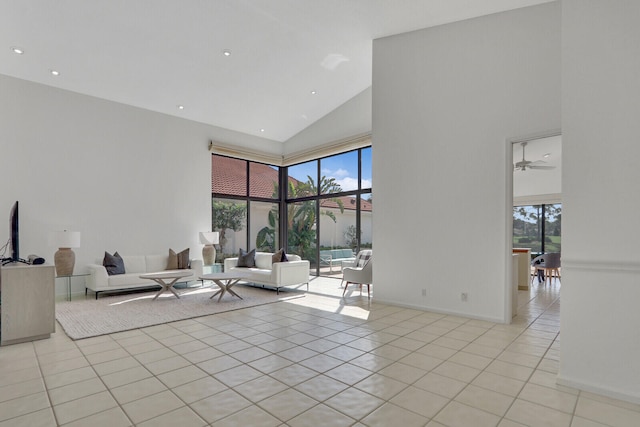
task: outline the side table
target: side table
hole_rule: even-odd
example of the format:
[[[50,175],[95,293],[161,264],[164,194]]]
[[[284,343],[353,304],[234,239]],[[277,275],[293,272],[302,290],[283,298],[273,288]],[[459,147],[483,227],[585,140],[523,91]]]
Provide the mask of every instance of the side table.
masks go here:
[[[88,273],[75,273],[77,274],[73,274],[64,276],[57,276],[54,278],[59,279],[66,279],[67,281],[67,300],[71,302],[71,279],[75,277],[85,277],[91,275]]]
[[[208,265],[204,265],[203,268],[203,274],[205,274],[222,273],[224,264],[220,263],[213,263],[215,264]]]

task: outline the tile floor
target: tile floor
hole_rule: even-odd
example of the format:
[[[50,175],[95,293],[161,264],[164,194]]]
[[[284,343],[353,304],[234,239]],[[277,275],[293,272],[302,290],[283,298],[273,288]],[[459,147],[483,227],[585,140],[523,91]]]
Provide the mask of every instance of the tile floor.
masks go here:
[[[77,341],[70,340],[60,329],[50,339],[0,348],[0,426],[207,426],[430,426],[468,427],[563,426],[640,426],[640,406],[555,385],[559,351],[559,284],[535,287],[529,292],[519,292],[519,314],[511,326],[385,305],[350,291],[350,297],[342,301],[338,280],[317,278],[305,298]]]

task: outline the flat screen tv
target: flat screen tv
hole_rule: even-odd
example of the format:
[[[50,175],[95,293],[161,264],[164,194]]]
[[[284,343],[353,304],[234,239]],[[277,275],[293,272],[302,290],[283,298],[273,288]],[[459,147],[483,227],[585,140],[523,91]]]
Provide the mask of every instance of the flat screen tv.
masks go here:
[[[21,262],[26,263],[26,261],[20,258],[19,253],[19,204],[17,200],[11,210],[9,221],[10,221],[10,236],[9,243],[11,250],[10,255],[12,256],[2,259],[2,265],[15,262]]]

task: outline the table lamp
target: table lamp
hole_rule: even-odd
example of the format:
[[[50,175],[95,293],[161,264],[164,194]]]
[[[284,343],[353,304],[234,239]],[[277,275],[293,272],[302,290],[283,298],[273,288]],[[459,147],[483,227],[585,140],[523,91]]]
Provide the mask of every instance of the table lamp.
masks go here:
[[[57,276],[72,276],[75,262],[75,253],[70,249],[80,247],[81,232],[63,230],[65,231],[54,231],[49,233],[49,242],[50,246],[59,247],[58,251],[54,255],[54,262]]]
[[[202,251],[203,261],[204,265],[212,265],[215,263],[216,251],[214,245],[219,243],[219,232],[199,232],[200,243],[204,244]]]

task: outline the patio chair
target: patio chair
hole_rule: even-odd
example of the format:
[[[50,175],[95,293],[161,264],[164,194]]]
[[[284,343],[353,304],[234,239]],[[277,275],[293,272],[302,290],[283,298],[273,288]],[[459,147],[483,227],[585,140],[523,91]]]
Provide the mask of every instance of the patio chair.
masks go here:
[[[368,294],[370,298],[370,285],[372,281],[372,250],[362,250],[356,255],[355,267],[345,267],[343,270],[343,277],[342,283],[346,282],[343,293],[343,298],[350,283],[358,284],[361,292],[363,284],[367,286]]]

